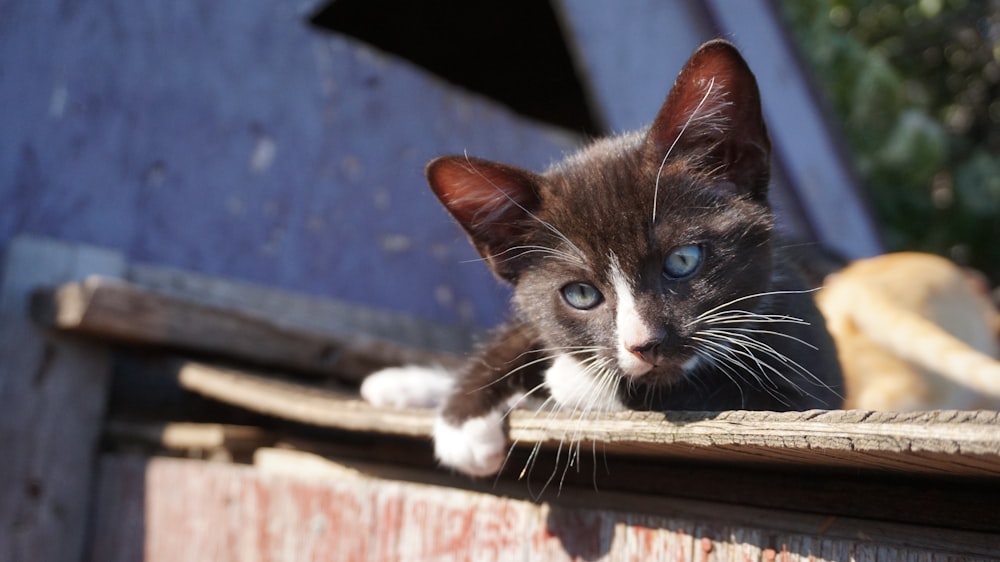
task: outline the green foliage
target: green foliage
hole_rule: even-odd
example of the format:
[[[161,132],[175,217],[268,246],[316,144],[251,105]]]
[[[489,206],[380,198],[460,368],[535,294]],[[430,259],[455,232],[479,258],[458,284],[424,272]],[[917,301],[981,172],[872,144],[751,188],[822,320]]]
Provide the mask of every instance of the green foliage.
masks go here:
[[[787,20],[846,134],[854,160],[866,183],[889,250],[913,249],[939,253],[982,270],[995,281],[1000,281],[1000,0],[836,0],[818,1],[780,0]]]

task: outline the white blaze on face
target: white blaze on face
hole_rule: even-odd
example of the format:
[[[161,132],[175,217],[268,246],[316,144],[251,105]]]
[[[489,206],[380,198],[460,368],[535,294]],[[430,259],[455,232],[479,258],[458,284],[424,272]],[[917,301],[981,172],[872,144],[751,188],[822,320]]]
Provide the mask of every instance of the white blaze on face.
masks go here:
[[[633,285],[622,271],[618,257],[612,253],[609,257],[610,267],[610,277],[615,293],[616,307],[616,325],[618,349],[617,354],[620,369],[629,376],[638,376],[644,374],[651,370],[653,366],[632,354],[628,349],[649,341],[653,338],[654,331],[642,319],[636,307]]]

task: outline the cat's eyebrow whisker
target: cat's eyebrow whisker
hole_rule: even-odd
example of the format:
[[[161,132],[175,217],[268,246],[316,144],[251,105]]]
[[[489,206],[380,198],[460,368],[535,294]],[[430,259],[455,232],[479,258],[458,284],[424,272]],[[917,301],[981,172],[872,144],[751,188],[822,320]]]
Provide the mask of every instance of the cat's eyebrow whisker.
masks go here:
[[[586,264],[577,256],[571,253],[551,247],[539,245],[523,245],[508,248],[501,252],[484,257],[464,260],[460,263],[469,263],[484,262],[491,259],[495,260],[499,263],[505,263],[525,255],[536,253],[545,254],[545,258],[554,259],[576,266],[586,267]],[[524,250],[517,254],[501,259],[497,259],[505,255],[519,250]]]
[[[496,258],[517,250],[522,250],[521,252],[513,256],[508,257],[500,261],[502,263],[516,259],[526,255],[538,253],[543,254],[545,258],[554,259],[573,265],[585,267],[586,264],[573,254],[550,247],[538,245],[525,245],[521,246],[514,246],[490,257]]]
[[[585,263],[584,253],[567,237],[560,231],[548,222],[541,219],[508,194],[505,190],[501,189],[496,183],[481,172],[472,161],[467,154],[465,154],[468,170],[476,174],[483,180],[529,217],[537,222],[554,234],[576,252],[581,262]]]
[[[652,224],[655,224],[657,213],[657,208],[659,185],[663,170],[669,157],[679,141],[690,125],[696,118],[707,101],[710,97],[713,91],[715,83],[715,77],[713,76],[707,85],[705,94],[701,100],[688,117],[681,129],[666,151],[657,171],[654,186],[654,195],[652,209]]]

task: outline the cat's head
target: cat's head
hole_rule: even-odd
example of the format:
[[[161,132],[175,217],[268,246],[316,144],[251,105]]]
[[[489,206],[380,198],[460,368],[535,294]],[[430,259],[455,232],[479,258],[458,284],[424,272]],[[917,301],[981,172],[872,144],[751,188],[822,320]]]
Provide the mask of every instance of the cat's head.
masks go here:
[[[770,149],[755,79],[736,49],[724,41],[713,41],[702,46],[685,65],[652,125],[645,131],[598,141],[540,175],[495,162],[457,156],[437,158],[428,165],[427,176],[433,191],[470,236],[472,242],[495,273],[515,286],[515,302],[522,318],[536,326],[546,345],[563,354],[581,350],[581,358],[648,381],[673,382],[697,363],[692,339],[704,316],[741,297],[766,291],[770,282],[772,217],[767,201]]]

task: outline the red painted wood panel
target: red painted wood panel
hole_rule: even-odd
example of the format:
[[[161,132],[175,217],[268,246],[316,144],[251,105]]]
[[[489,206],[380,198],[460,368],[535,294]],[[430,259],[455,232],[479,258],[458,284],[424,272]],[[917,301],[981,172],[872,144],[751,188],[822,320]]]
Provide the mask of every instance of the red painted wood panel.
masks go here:
[[[351,471],[295,476],[244,466],[174,459],[109,456],[101,462],[97,514],[90,559],[98,562],[118,560],[248,562],[327,561],[331,562],[453,560],[497,561],[664,560],[693,561],[865,559],[924,560],[965,559],[961,546],[952,548],[933,531],[880,524],[873,530],[832,533],[829,524],[808,516],[752,514],[743,508],[695,508],[673,499],[661,498],[666,516],[619,512],[566,497],[571,506],[560,506],[447,487],[376,478]],[[810,532],[789,531],[791,525]]]

